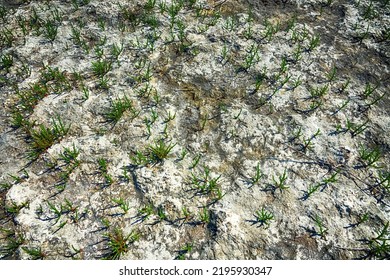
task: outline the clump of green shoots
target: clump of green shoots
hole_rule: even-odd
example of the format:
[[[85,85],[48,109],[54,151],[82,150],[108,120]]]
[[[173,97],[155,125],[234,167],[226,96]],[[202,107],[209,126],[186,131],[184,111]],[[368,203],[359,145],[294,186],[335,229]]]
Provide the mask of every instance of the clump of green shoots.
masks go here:
[[[118,206],[123,210],[124,214],[127,214],[130,209],[130,205],[128,201],[125,201],[122,197],[118,199],[113,198],[112,201],[118,205],[116,206]]]
[[[366,120],[364,123],[360,124],[359,124],[352,122],[348,119],[347,120],[346,126],[344,131],[348,131],[350,132],[352,137],[354,137],[362,133],[368,128],[368,124],[369,120]]]
[[[50,147],[57,141],[67,134],[70,128],[70,125],[66,126],[58,115],[57,118],[52,120],[52,127],[47,127],[43,124],[39,125],[37,129],[31,129],[29,132],[31,140],[30,147],[31,145],[31,150],[29,154],[29,157],[34,160],[42,153]]]
[[[199,212],[199,218],[201,223],[204,224],[204,225],[209,223],[210,221],[210,216],[209,209],[207,207],[203,207]]]
[[[383,228],[378,232],[376,237],[371,238],[368,242],[368,255],[367,257],[371,258],[384,260],[390,258],[390,245],[389,241],[390,239],[389,222],[387,221]]]
[[[79,156],[80,152],[81,151],[77,148],[76,148],[74,144],[73,144],[72,148],[69,148],[65,147],[63,152],[60,155],[60,159],[64,161],[67,165],[74,164],[72,165],[78,166],[80,162],[77,158]]]
[[[208,167],[204,167],[204,173],[199,176],[198,176],[193,173],[192,174],[191,182],[197,191],[198,194],[203,194],[201,195],[210,194],[216,197],[216,200],[219,200],[224,196],[218,182],[221,177],[221,175],[220,175],[216,177],[212,177],[210,173],[210,169]]]
[[[148,163],[149,161],[148,157],[142,152],[138,150],[137,149],[134,156],[130,156],[130,158],[133,164],[136,165],[143,165]]]
[[[138,215],[141,216],[141,220],[144,221],[148,219],[154,212],[154,207],[152,203],[149,203],[138,210]]]
[[[122,45],[118,45],[114,43],[111,48],[111,53],[115,60],[117,61],[118,65],[120,65],[119,61],[119,57],[123,51],[123,43],[120,44]]]
[[[5,205],[5,209],[8,214],[13,215],[17,215],[20,211],[20,210],[24,208],[28,208],[29,206],[29,201],[24,202],[20,204],[15,203],[13,200],[11,203],[11,205]]]
[[[107,160],[103,158],[99,158],[98,160],[99,170],[105,181],[104,184],[104,186],[110,186],[114,181],[114,180],[110,174],[108,172],[108,164]]]
[[[312,149],[313,145],[313,142],[312,142],[315,138],[321,134],[321,133],[320,129],[318,129],[315,134],[314,133],[311,137],[307,138],[303,138],[302,140],[303,142],[302,147],[302,149],[305,153],[308,149]]]
[[[139,232],[132,231],[128,234],[126,235],[121,229],[117,228],[116,227],[113,231],[104,235],[104,238],[107,242],[107,248],[108,252],[107,253],[104,257],[103,259],[114,260],[120,259],[121,256],[127,252],[128,252],[130,244],[134,243],[135,241],[139,240],[140,236]]]
[[[31,258],[33,260],[42,260],[47,257],[47,254],[44,252],[43,252],[41,247],[22,247],[22,250],[28,254]]]
[[[74,170],[76,168],[81,164],[80,160],[76,158],[79,156],[80,150],[73,144],[72,148],[64,148],[64,150],[60,153],[59,158],[61,160],[65,163],[64,166],[61,166],[61,172],[59,175],[61,180],[56,186],[57,190],[60,192],[64,191],[66,187],[66,182],[68,181],[71,174]],[[56,166],[58,161],[54,160],[47,163],[48,167],[52,169],[57,167]]]
[[[254,44],[253,44],[247,52],[247,55],[245,56],[244,63],[241,67],[245,70],[247,70],[251,67],[256,63],[258,62],[259,58],[259,49],[258,45]]]
[[[167,213],[166,215],[165,210],[163,206],[162,205],[157,208],[157,213],[156,213],[158,217],[161,221],[164,220],[168,219],[167,218]]]
[[[255,175],[250,179],[250,182],[252,186],[256,185],[264,175],[260,169],[260,163],[258,163],[256,167]]]
[[[112,101],[111,106],[105,115],[106,119],[110,122],[115,123],[117,123],[126,111],[130,110],[132,114],[132,118],[134,118],[140,113],[134,108],[133,103],[126,95],[125,97],[117,99]]]
[[[322,219],[316,214],[313,219],[315,223],[316,228],[316,232],[322,239],[326,240],[326,234],[328,233],[328,229],[327,228],[324,224]]]
[[[334,66],[326,75],[327,81],[329,82],[333,82],[335,80],[337,72],[337,68]]]
[[[385,170],[380,170],[378,173],[378,181],[377,186],[381,186],[384,190],[385,192],[390,193],[390,172]]]
[[[325,96],[328,92],[329,90],[329,86],[327,83],[326,85],[321,87],[311,88],[309,92],[310,94],[310,98],[313,99],[321,98]]]
[[[318,35],[314,35],[310,37],[309,40],[308,46],[306,47],[306,51],[310,52],[312,51],[319,46],[320,42],[320,36]]]
[[[369,167],[380,168],[380,166],[378,165],[375,164],[378,163],[381,158],[382,155],[380,150],[377,146],[371,149],[362,145],[360,145],[359,151],[359,155],[364,164],[364,167]]]
[[[25,236],[12,230],[7,229],[0,227],[0,232],[2,232],[4,236],[4,239],[0,245],[0,254],[4,257],[12,256],[17,250],[21,245],[25,243]]]
[[[111,69],[111,64],[109,61],[103,60],[97,60],[99,61],[92,62],[92,70],[94,74],[100,78],[103,78]]]
[[[186,243],[185,246],[182,247],[179,251],[179,253],[177,257],[176,258],[176,259],[181,260],[185,260],[185,255],[189,253],[193,250],[193,244],[191,243]]]
[[[190,166],[189,165],[189,169],[193,169],[198,165],[201,158],[201,154],[198,154],[198,155],[194,157],[192,162]]]
[[[1,65],[0,70],[3,69],[5,69],[8,73],[9,71],[9,70],[12,66],[14,64],[13,57],[11,54],[4,54],[3,56],[2,54],[0,61],[1,59]]]
[[[258,226],[261,226],[265,225],[267,229],[269,227],[272,220],[274,220],[274,216],[271,212],[267,211],[263,206],[261,209],[256,211],[255,215],[256,219],[256,223],[257,223],[261,224]]]
[[[284,169],[283,174],[280,175],[275,179],[274,175],[272,178],[274,187],[277,189],[279,189],[281,191],[285,190],[289,188],[290,187],[286,185],[287,175],[287,169]]]
[[[148,150],[150,161],[153,163],[157,163],[161,162],[165,159],[167,158],[171,151],[175,146],[177,144],[168,143],[170,144],[165,143],[161,138],[160,140],[151,145],[148,146]]]
[[[324,179],[320,182],[316,184],[312,185],[310,185],[308,189],[305,193],[305,195],[301,198],[304,200],[308,199],[309,197],[321,188],[323,189],[328,186],[328,184],[337,182],[337,176],[339,172],[338,171],[334,173],[329,177]]]
[[[58,27],[55,21],[51,20],[47,20],[44,25],[45,29],[45,30],[44,34],[46,38],[52,42],[54,41],[57,35],[58,31]]]

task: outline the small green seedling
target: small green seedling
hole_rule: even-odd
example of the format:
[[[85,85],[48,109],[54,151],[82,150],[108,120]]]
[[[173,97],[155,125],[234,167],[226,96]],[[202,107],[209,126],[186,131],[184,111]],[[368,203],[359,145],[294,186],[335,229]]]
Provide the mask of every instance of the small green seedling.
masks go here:
[[[13,215],[17,215],[20,211],[20,210],[24,208],[28,208],[29,206],[29,201],[24,202],[20,204],[18,204],[13,201],[12,200],[11,205],[5,206],[5,209],[8,214]]]
[[[198,164],[200,160],[201,156],[201,154],[198,154],[198,155],[194,157],[192,163],[189,168],[192,169],[194,169]]]
[[[280,191],[286,190],[290,187],[286,185],[287,175],[287,169],[284,169],[284,171],[282,175],[279,175],[277,179],[276,180],[274,176],[272,177],[273,183],[276,189],[280,189]]]
[[[110,174],[108,172],[107,160],[103,158],[99,158],[101,159],[98,159],[99,170],[105,181],[104,182],[104,187],[109,186],[113,184],[114,180]]]
[[[2,228],[0,228],[0,232],[1,230],[5,235],[5,240],[2,240],[1,248],[2,258],[8,256],[12,256],[18,249],[21,245],[25,243],[25,237],[23,234],[10,230]]]
[[[322,239],[326,240],[326,234],[328,233],[328,229],[327,228],[324,224],[321,218],[316,214],[314,218],[313,219],[317,228],[316,232]]]
[[[46,258],[47,254],[43,252],[41,247],[22,247],[22,250],[28,254],[32,259],[33,260],[42,260]]]
[[[377,184],[383,188],[386,193],[390,193],[390,172],[388,171],[382,170],[378,172],[378,182]]]
[[[369,83],[367,83],[365,87],[365,89],[363,93],[364,98],[368,98],[368,97],[372,96],[372,95],[379,86],[379,84],[378,83],[374,85],[373,85]]]
[[[292,81],[292,83],[289,89],[292,90],[294,90],[302,84],[301,76],[299,76],[296,80]]]
[[[266,229],[267,228],[269,227],[272,220],[274,220],[274,216],[271,212],[267,211],[263,206],[260,210],[256,211],[255,215],[256,219],[256,223],[259,223],[260,225],[261,226],[266,225]]]
[[[358,220],[355,225],[357,226],[366,222],[366,220],[367,222],[370,216],[369,213],[364,213],[364,214],[359,216],[358,219]]]
[[[169,144],[165,143],[161,138],[159,141],[152,145],[149,145],[148,147],[149,155],[151,162],[159,163],[160,162],[167,158],[171,151],[175,146],[177,144]]]
[[[251,184],[252,186],[258,183],[260,180],[264,175],[260,169],[260,163],[258,163],[256,167],[255,175],[251,178]]]
[[[143,165],[148,163],[149,161],[148,157],[142,152],[140,151],[136,151],[134,156],[129,157],[134,165]]]
[[[7,55],[5,54],[1,56],[1,65],[0,69],[4,68],[8,73],[9,71],[9,70],[12,66],[14,64],[13,57],[11,54]]]
[[[153,204],[149,203],[140,209],[139,208],[138,215],[142,216],[142,221],[144,221],[148,219],[154,212],[154,208]]]
[[[186,245],[181,248],[179,252],[179,254],[176,259],[181,260],[185,260],[185,254],[190,253],[193,249],[193,244],[191,243],[186,243]]]
[[[209,210],[206,207],[202,208],[199,212],[199,217],[202,224],[208,224],[210,221],[210,215]]]
[[[163,207],[164,206],[161,206],[157,208],[157,216],[158,216],[160,220],[166,220],[167,218],[167,216]]]
[[[100,78],[103,78],[111,69],[111,63],[105,60],[98,60],[100,61],[92,62],[92,70],[94,74]]]
[[[118,205],[116,206],[118,206],[123,210],[124,214],[127,214],[130,208],[130,204],[129,202],[124,200],[123,198],[115,199],[113,197],[112,201]]]
[[[306,193],[304,199],[305,197],[305,199],[309,197],[318,190],[321,186],[320,182],[319,184],[310,185]]]
[[[318,129],[315,134],[314,133],[311,137],[307,138],[303,138],[302,150],[305,152],[309,149],[312,149],[313,147],[313,142],[312,144],[313,139],[314,139],[319,135],[321,134],[320,129]]]
[[[58,115],[56,120],[52,118],[52,127],[50,128],[43,125],[43,124],[39,125],[38,129],[32,129],[29,131],[31,139],[32,139],[31,144],[31,150],[29,154],[29,157],[34,160],[42,153],[50,147],[57,141],[67,134],[70,128],[70,125],[66,126],[62,121]]]
[[[244,70],[247,70],[255,64],[257,63],[260,57],[259,56],[259,47],[255,44],[253,44],[248,51],[246,56],[245,57],[243,66],[242,66]]]
[[[306,49],[309,52],[313,51],[315,48],[319,46],[320,42],[320,36],[318,35],[313,35],[309,40],[309,44]]]
[[[57,24],[53,21],[52,20],[47,20],[44,26],[45,28],[45,33],[44,33],[46,38],[52,42],[54,41],[56,37],[58,32],[58,28]]]
[[[119,61],[119,57],[123,51],[123,43],[120,44],[122,45],[118,45],[114,43],[111,48],[111,53],[115,60],[117,61],[118,65],[120,65]]]
[[[60,155],[60,159],[64,161],[67,164],[74,164],[79,165],[79,160],[77,160],[78,154],[79,156],[80,150],[77,148],[76,148],[74,144],[73,144],[72,148],[64,148],[64,150]]]
[[[136,112],[136,111],[133,106],[133,102],[126,96],[125,97],[117,99],[112,101],[111,106],[107,112],[106,112],[105,116],[107,120],[108,121],[112,123],[117,123],[126,111],[130,110],[132,113],[134,119]]]
[[[120,259],[121,256],[127,252],[128,252],[129,246],[140,238],[140,234],[132,230],[129,234],[125,235],[121,229],[115,227],[114,231],[104,235],[104,237],[107,242],[108,248],[108,252],[103,259],[115,260]]]
[[[171,112],[168,112],[168,116],[164,119],[164,123],[166,123],[170,122],[170,121],[175,119],[176,115],[176,111],[172,116]]]
[[[372,149],[365,147],[362,145],[361,145],[358,152],[361,159],[364,163],[365,168],[366,167],[370,167],[379,168],[381,167],[375,163],[377,163],[379,162],[382,156],[382,154],[379,148],[380,147],[375,147]]]
[[[185,220],[189,220],[191,217],[191,213],[187,207],[183,206],[182,208],[182,212]]]
[[[381,260],[389,259],[390,255],[390,246],[389,242],[390,238],[389,224],[390,224],[387,220],[387,222],[379,232],[378,232],[376,237],[372,238],[368,241],[368,248],[369,246],[368,253],[369,257],[377,259],[383,259]]]
[[[326,75],[327,81],[329,82],[333,82],[335,80],[337,71],[336,67],[334,66]]]
[[[350,132],[352,137],[354,137],[364,132],[368,127],[369,120],[367,120],[363,123],[361,124],[357,124],[352,122],[348,119],[347,118],[346,128],[345,130]]]

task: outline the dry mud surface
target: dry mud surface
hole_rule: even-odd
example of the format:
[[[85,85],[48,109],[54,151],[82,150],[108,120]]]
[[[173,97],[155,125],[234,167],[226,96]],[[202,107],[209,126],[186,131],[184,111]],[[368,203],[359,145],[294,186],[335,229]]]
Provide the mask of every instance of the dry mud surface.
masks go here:
[[[7,259],[359,259],[389,259],[389,180],[390,119],[389,115],[390,5],[388,0],[341,0],[251,1],[161,0],[127,1],[121,0],[2,1],[0,11],[0,104],[0,258]]]

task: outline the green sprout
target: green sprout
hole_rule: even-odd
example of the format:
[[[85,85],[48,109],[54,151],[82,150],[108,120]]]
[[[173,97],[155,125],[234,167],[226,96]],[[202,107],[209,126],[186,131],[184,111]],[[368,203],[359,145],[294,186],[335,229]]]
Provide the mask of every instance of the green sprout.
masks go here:
[[[72,148],[64,148],[64,150],[60,155],[60,159],[62,160],[67,164],[73,164],[77,165],[79,164],[79,160],[77,160],[78,154],[79,156],[80,150],[77,148],[76,148],[74,144],[73,144]]]
[[[380,160],[382,155],[380,150],[379,147],[375,147],[372,149],[365,147],[362,145],[361,145],[358,152],[361,159],[364,162],[364,166],[367,167],[373,167],[377,168],[381,167],[375,164]]]
[[[92,62],[92,70],[94,74],[100,78],[103,78],[111,69],[111,63],[105,60],[98,60],[100,61]]]
[[[150,145],[148,146],[149,156],[151,160],[151,161],[156,163],[161,162],[165,159],[167,158],[171,151],[175,146],[177,144],[169,144],[165,143],[161,138],[160,140],[155,143],[156,144]]]
[[[39,125],[38,129],[33,129],[29,131],[31,138],[31,150],[29,154],[29,157],[34,160],[42,153],[50,147],[57,141],[67,134],[70,128],[70,125],[66,126],[62,121],[58,115],[56,120],[52,118],[52,127],[47,127],[43,125],[44,124]]]
[[[313,35],[309,40],[309,44],[306,50],[310,52],[314,50],[315,48],[319,46],[320,40],[320,36],[318,35]]]
[[[130,205],[128,201],[126,201],[122,198],[116,199],[114,198],[111,200],[115,203],[123,210],[124,214],[127,214],[130,208]]]
[[[290,187],[286,185],[287,175],[287,169],[284,169],[284,171],[282,175],[279,175],[277,179],[275,179],[274,175],[272,178],[275,188],[280,189],[281,191],[285,190],[289,188]]]
[[[110,122],[115,123],[117,123],[124,113],[129,110],[133,112],[133,117],[135,117],[136,112],[133,106],[133,102],[126,96],[123,98],[117,99],[112,101],[110,109],[109,109],[105,115],[106,119]]]
[[[368,256],[372,258],[385,260],[390,258],[390,245],[389,241],[390,239],[389,222],[387,222],[379,232],[378,232],[376,237],[372,238],[368,241]]]
[[[201,156],[201,154],[198,154],[198,155],[194,157],[192,163],[189,168],[192,169],[194,169],[198,164],[200,160]]]
[[[193,244],[191,243],[186,243],[186,245],[182,247],[179,251],[179,255],[176,258],[176,259],[181,260],[185,260],[185,254],[190,253],[193,249]]]
[[[210,221],[210,215],[209,210],[205,207],[203,207],[201,211],[200,209],[199,216],[201,223],[206,224],[208,224]]]
[[[245,70],[247,70],[255,64],[259,59],[259,52],[258,54],[259,49],[258,45],[254,44],[253,43],[248,51],[244,61],[243,68]]]
[[[47,255],[47,254],[43,252],[41,247],[22,247],[22,250],[28,254],[30,257],[31,255],[32,260],[43,260]]]
[[[326,74],[326,77],[328,81],[329,82],[335,81],[334,80],[336,77],[337,70],[335,66]]]
[[[0,69],[2,68],[6,69],[7,73],[12,66],[14,64],[13,57],[10,53],[9,55],[4,54],[3,56],[2,54],[0,61],[1,59],[1,65]]]
[[[255,174],[251,179],[251,184],[252,186],[258,183],[260,180],[264,175],[260,169],[260,163],[258,163],[256,167],[256,171]]]
[[[324,224],[321,218],[316,214],[314,218],[313,217],[316,226],[317,228],[316,232],[322,239],[326,240],[326,234],[328,233],[328,229],[327,228]]]
[[[143,221],[148,219],[154,212],[154,207],[152,203],[150,203],[139,209],[138,214],[138,215],[142,216],[142,219]]]
[[[45,28],[45,33],[44,33],[46,38],[52,42],[54,41],[57,35],[58,29],[58,27],[54,21],[50,20],[46,21],[44,26]]]
[[[105,240],[107,241],[108,248],[108,254],[107,252],[103,259],[111,260],[115,260],[120,259],[121,256],[129,250],[129,245],[140,239],[140,234],[132,230],[129,234],[125,235],[121,229],[117,228],[115,228],[113,232],[108,233],[104,235]]]
[[[12,256],[17,250],[21,245],[25,243],[25,237],[24,235],[8,229],[0,228],[0,232],[1,230],[5,235],[5,239],[0,245],[0,253],[3,257]]]
[[[261,226],[266,225],[267,229],[268,228],[272,220],[274,220],[274,216],[271,212],[267,211],[263,206],[261,209],[262,210],[257,210],[255,214],[256,219],[256,223],[259,223],[260,225]]]

